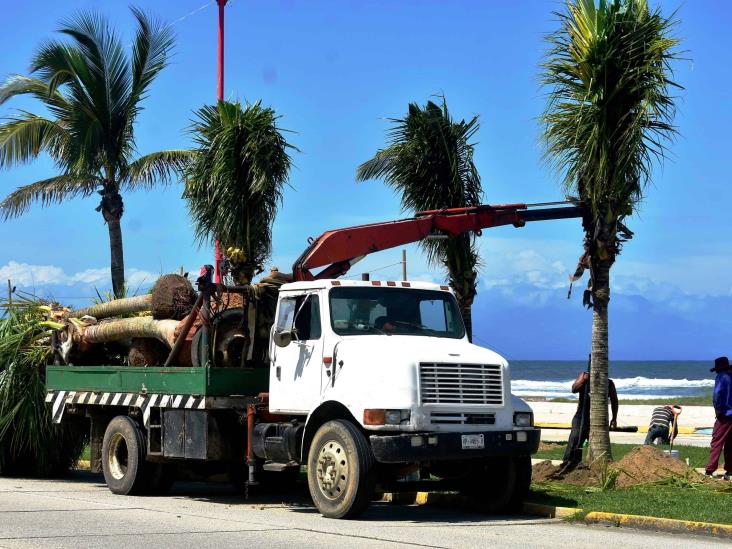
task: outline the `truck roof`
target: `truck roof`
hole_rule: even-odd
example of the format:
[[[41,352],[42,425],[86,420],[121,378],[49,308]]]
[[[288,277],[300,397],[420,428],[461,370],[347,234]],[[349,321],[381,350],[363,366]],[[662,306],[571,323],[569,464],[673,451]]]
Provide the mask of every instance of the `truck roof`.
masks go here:
[[[449,286],[430,282],[418,281],[402,281],[372,280],[368,281],[337,279],[323,279],[311,281],[302,281],[285,284],[281,286],[280,291],[296,291],[303,290],[320,289],[339,286],[344,287],[352,286],[359,287],[379,286],[384,287],[396,287],[443,291],[451,291]]]

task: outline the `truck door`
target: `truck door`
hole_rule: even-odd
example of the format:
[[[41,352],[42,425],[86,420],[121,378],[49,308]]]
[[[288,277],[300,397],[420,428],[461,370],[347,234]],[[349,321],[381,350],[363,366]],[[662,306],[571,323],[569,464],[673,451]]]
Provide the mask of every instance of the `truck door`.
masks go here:
[[[320,388],[320,369],[323,353],[323,347],[319,297],[316,292],[288,296],[283,294],[278,303],[277,320],[272,331],[283,331],[288,330],[292,332],[292,340],[285,348],[275,345],[271,336],[270,343],[271,370],[270,375],[270,408],[271,412],[294,413],[308,413],[318,403]]]

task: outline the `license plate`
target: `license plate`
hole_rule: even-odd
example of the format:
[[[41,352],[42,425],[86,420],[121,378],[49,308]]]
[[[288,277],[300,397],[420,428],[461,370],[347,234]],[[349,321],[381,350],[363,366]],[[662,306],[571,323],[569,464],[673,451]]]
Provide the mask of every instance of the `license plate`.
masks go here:
[[[462,449],[484,449],[485,445],[484,438],[484,434],[476,434],[474,435],[462,435]]]

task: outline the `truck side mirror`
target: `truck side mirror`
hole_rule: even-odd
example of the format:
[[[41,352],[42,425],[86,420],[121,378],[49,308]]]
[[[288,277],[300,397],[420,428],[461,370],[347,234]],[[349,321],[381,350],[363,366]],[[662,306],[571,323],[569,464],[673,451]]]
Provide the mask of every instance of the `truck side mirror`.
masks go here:
[[[278,347],[287,347],[291,343],[292,339],[292,335],[293,335],[291,330],[284,330],[280,331],[275,331],[273,335],[273,339],[275,343]]]

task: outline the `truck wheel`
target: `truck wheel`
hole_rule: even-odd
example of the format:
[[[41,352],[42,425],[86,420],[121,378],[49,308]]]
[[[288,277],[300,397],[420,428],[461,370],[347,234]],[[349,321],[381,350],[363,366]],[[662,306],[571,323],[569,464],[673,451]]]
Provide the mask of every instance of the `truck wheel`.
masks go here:
[[[461,491],[475,500],[485,512],[494,513],[509,513],[519,511],[529,490],[531,479],[531,461],[529,456],[517,456],[519,457],[499,458],[489,460],[476,467],[467,478],[465,488]]]
[[[145,491],[147,478],[145,457],[146,453],[145,441],[141,430],[133,420],[126,416],[118,416],[111,420],[106,429],[102,447],[102,467],[105,480],[108,487],[113,493],[125,495],[138,494]]]
[[[355,425],[345,420],[332,420],[319,427],[311,444],[308,459],[308,484],[310,493],[314,503],[323,516],[330,518],[354,518],[363,512],[369,505],[374,491],[375,484],[374,465],[375,461],[367,439]]]

